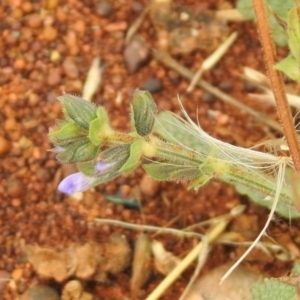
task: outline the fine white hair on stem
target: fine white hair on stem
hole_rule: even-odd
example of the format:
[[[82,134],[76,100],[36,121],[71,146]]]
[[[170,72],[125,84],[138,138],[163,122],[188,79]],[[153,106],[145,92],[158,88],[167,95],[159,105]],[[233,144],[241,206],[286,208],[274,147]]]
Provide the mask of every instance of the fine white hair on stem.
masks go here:
[[[179,100],[180,107],[187,121],[186,121],[175,114],[169,114],[174,119],[166,118],[161,118],[165,123],[170,125],[179,129],[180,132],[185,132],[195,137],[195,142],[196,140],[200,143],[196,146],[196,150],[185,144],[168,131],[158,119],[156,121],[165,134],[178,144],[204,158],[210,158],[210,150],[215,149],[214,156],[211,157],[220,161],[243,166],[253,170],[261,169],[262,170],[271,168],[280,164],[280,157],[270,154],[235,146],[218,140],[212,137],[208,134],[204,132],[200,125],[195,124],[190,118]],[[292,166],[292,162],[289,158],[288,164]]]
[[[285,170],[286,166],[286,160],[282,160],[282,162],[279,166],[278,174],[277,179],[277,186],[275,195],[272,207],[267,220],[264,227],[263,228],[260,233],[250,246],[245,252],[235,263],[224,275],[221,279],[220,284],[228,277],[245,258],[252,250],[258,243],[261,238],[266,232],[267,229],[271,222],[275,212],[276,207],[279,201],[281,189],[284,181]]]
[[[176,138],[172,133],[168,132],[168,131],[165,127],[160,121],[157,117],[156,120],[156,122],[165,133],[173,140],[179,145],[192,152],[198,155],[202,154],[200,153],[194,149],[186,145]],[[183,127],[182,127],[181,123],[180,125],[177,123],[169,121],[171,120],[167,120],[165,121],[175,127],[177,127],[181,129],[183,129],[187,131],[187,129]],[[188,132],[192,134],[194,133],[192,132]],[[205,157],[207,156],[202,156]]]
[[[195,165],[182,164],[178,164],[167,162],[163,162],[151,159],[152,158],[145,157],[145,160],[150,162],[152,163],[161,164],[167,166],[175,166],[179,168],[191,169],[195,169]]]
[[[279,166],[281,157],[276,156],[271,154],[240,147],[235,146],[228,143],[223,142],[212,137],[203,130],[200,125],[195,124],[189,116],[183,106],[179,98],[178,99],[179,104],[185,118],[192,127],[194,129],[194,133],[190,132],[197,138],[207,144],[215,147],[219,151],[221,155],[221,159],[228,160],[228,162],[236,164],[240,164],[252,169],[261,169],[268,168],[271,166]],[[292,162],[289,163],[292,164]]]
[[[180,102],[179,102],[183,113],[187,121],[186,121],[177,115],[169,112],[163,112],[161,116],[156,119],[157,132],[167,139],[180,145],[184,148],[196,154],[203,163],[212,159],[216,162],[218,161],[227,163],[229,165],[239,168],[241,172],[246,173],[257,178],[257,183],[261,180],[268,183],[269,186],[274,186],[273,192],[270,190],[271,194],[275,193],[275,182],[277,175],[279,166],[281,163],[282,159],[285,159],[287,164],[293,167],[290,157],[283,157],[261,152],[232,145],[218,140],[205,133],[202,128],[194,123],[190,118]],[[223,173],[221,179],[229,179],[228,174]],[[288,185],[284,185],[285,190]],[[201,161],[198,166],[201,167]],[[235,180],[232,177],[230,181]]]

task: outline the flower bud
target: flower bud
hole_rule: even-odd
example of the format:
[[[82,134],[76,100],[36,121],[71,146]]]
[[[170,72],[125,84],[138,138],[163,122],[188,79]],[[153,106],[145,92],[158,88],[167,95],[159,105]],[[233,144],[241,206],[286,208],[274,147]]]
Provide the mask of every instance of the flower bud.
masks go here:
[[[73,122],[66,122],[59,126],[57,130],[54,130],[50,128],[49,135],[48,133],[49,138],[54,144],[63,146],[79,140],[85,137],[87,133],[86,130],[84,130],[75,123]]]
[[[89,125],[92,120],[96,118],[96,112],[97,108],[95,104],[92,103],[73,95],[68,94],[64,94],[63,96],[58,97],[58,99],[61,103],[63,107],[63,111],[66,118],[73,121],[77,124],[82,128],[86,130],[90,129],[89,128]]]
[[[95,158],[98,154],[100,150],[100,148],[99,147],[92,144],[89,139],[85,137],[81,139],[70,144],[64,146],[61,148],[63,149],[58,152],[57,158],[60,162],[65,163],[74,163],[78,162],[91,160]]]
[[[94,184],[96,183],[98,178],[90,176],[86,176],[86,175],[80,172],[78,172],[68,176],[64,179],[61,182],[58,187],[58,191],[68,194],[72,194],[76,192],[84,191],[99,183]],[[106,170],[106,169],[110,167],[110,165],[102,162],[97,162],[94,166],[94,171],[97,172],[102,172]]]
[[[144,136],[149,135],[152,131],[155,121],[156,105],[151,95],[148,91],[144,91],[136,90],[133,97],[132,106],[132,117],[134,124],[135,130],[140,136]]]

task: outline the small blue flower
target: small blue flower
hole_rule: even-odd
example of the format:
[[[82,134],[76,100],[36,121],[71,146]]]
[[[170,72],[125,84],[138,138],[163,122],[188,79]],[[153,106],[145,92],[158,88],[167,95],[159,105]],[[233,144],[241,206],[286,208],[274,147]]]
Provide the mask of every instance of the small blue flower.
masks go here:
[[[59,191],[70,195],[75,193],[76,192],[83,191],[87,190],[90,186],[94,179],[93,177],[89,177],[80,172],[78,172],[68,176],[61,181],[58,187]]]
[[[76,192],[84,191],[92,187],[96,177],[90,177],[80,172],[78,172],[68,176],[61,181],[58,187],[59,191],[70,195],[75,193]],[[97,177],[103,171],[108,168],[111,164],[106,163],[102,162],[97,162],[95,166],[95,170],[97,173]]]

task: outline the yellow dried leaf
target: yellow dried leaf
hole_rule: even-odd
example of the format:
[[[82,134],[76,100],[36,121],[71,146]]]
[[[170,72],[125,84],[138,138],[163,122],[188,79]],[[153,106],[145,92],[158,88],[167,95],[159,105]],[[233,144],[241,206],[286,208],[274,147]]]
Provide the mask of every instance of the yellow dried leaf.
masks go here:
[[[170,252],[166,251],[162,243],[158,241],[154,240],[153,242],[152,240],[152,250],[154,257],[154,265],[157,271],[164,275],[168,274],[180,263],[180,259],[175,256]]]
[[[141,234],[138,238],[135,245],[133,261],[132,266],[131,289],[132,297],[135,298],[138,292],[148,279],[151,271],[150,265],[151,261],[151,246],[149,238],[145,234]]]
[[[102,74],[103,69],[100,65],[101,61],[99,57],[97,57],[93,59],[93,60],[90,68],[85,82],[83,87],[82,98],[88,101],[91,101],[95,93],[101,84]]]

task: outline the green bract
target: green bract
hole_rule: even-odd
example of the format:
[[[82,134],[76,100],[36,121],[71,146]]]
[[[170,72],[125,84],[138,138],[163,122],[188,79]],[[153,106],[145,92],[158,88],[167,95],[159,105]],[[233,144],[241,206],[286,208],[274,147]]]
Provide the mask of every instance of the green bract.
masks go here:
[[[87,132],[77,125],[76,123],[72,122],[61,123],[63,125],[57,128],[59,129],[55,130],[50,129],[49,136],[50,140],[54,143],[58,145],[63,146],[79,140],[85,137],[87,133]]]
[[[155,121],[156,105],[150,93],[146,91],[141,91],[137,90],[134,94],[132,104],[132,111],[134,123],[135,128],[137,133],[141,136],[145,136],[150,134],[152,130]]]
[[[103,135],[105,137],[106,135],[105,130],[109,129],[108,121],[108,117],[106,111],[103,107],[99,107],[97,110],[97,117],[89,123],[89,138],[95,146],[96,145],[100,145],[103,139]]]
[[[143,140],[138,140],[131,144],[130,150],[130,154],[128,158],[124,164],[120,169],[119,171],[122,172],[130,172],[134,170],[140,163],[143,152],[143,148],[144,142]]]
[[[63,96],[58,97],[58,99],[61,103],[63,107],[63,111],[66,118],[73,121],[77,124],[84,129],[88,130],[89,129],[89,125],[92,120],[96,118],[96,107],[94,104],[80,98],[76,96],[68,94],[64,94]]]

